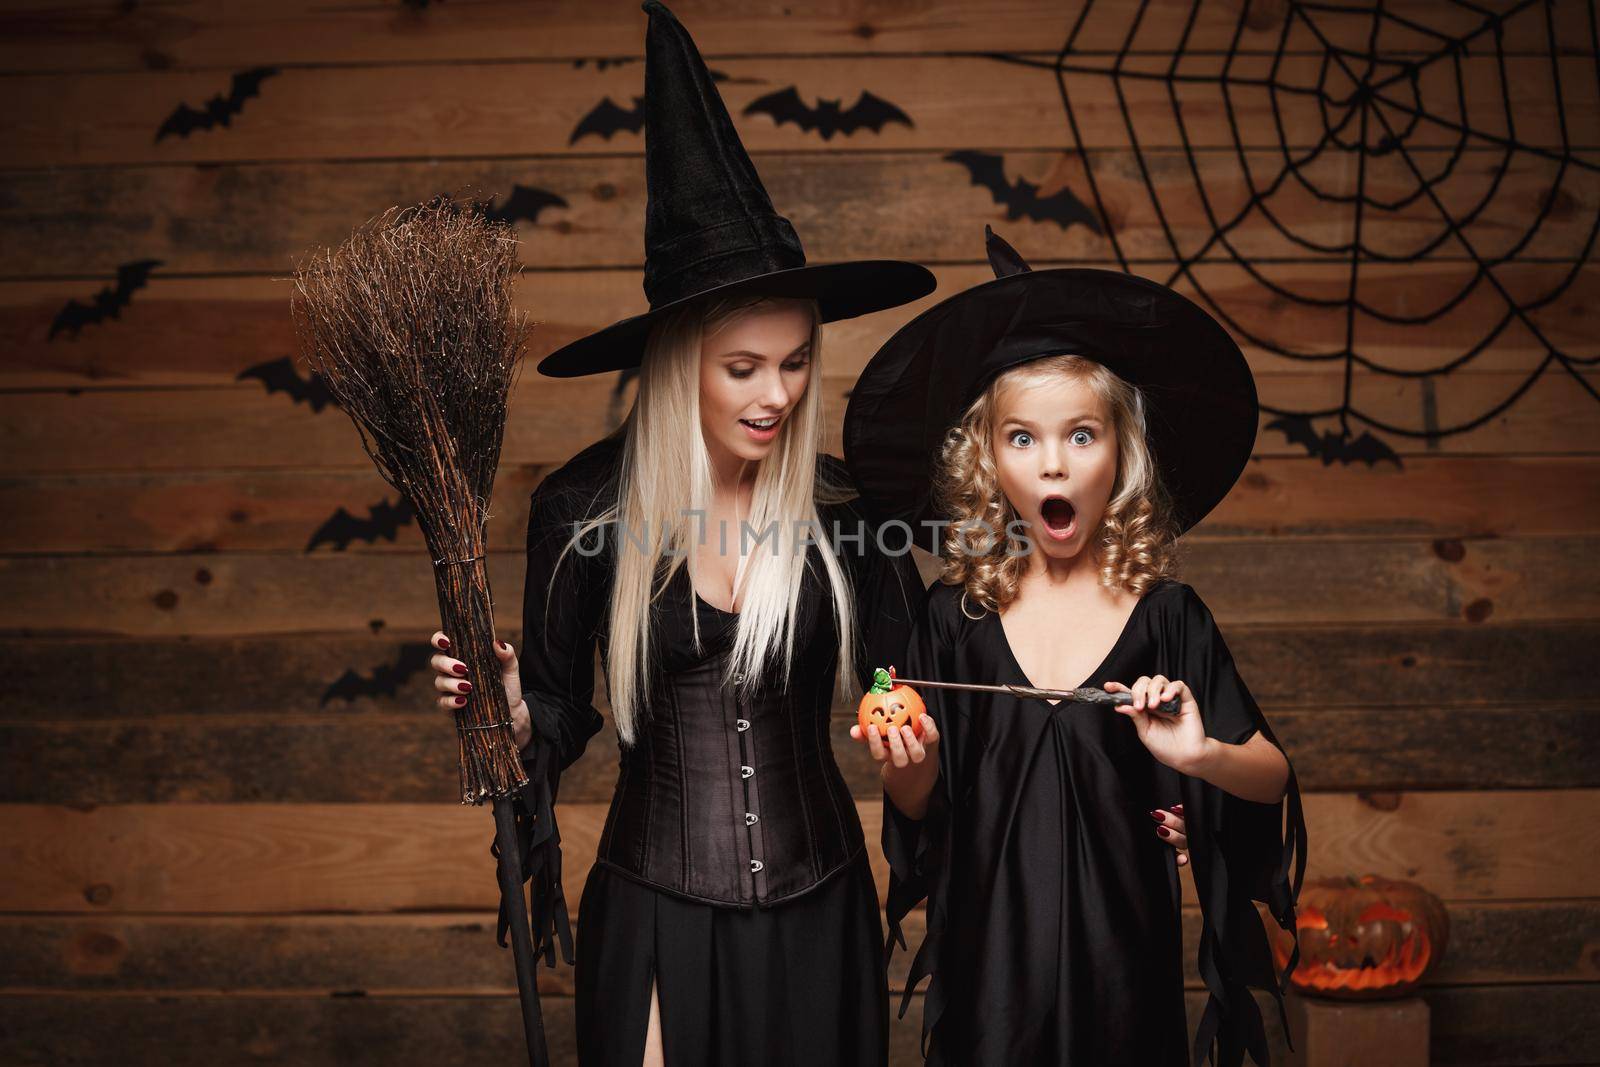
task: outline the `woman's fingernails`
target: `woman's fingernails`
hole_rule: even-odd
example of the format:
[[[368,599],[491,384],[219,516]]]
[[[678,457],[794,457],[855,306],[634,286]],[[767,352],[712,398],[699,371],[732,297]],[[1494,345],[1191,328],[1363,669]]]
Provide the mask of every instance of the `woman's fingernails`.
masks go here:
[[[450,640],[446,637],[441,636],[439,639],[439,648],[447,650],[452,646]]]
[[[1171,831],[1164,826],[1161,826],[1157,828],[1157,834],[1164,838],[1171,836]]]
[[[458,706],[464,706],[467,702],[467,698],[464,696],[456,696],[454,699],[454,703]]]
[[[1159,810],[1151,810],[1149,813],[1153,820],[1159,823],[1164,821],[1164,813]]]
[[[497,641],[497,644],[500,649],[504,651],[509,651],[510,647],[506,642],[501,641]]]
[[[466,665],[462,663],[457,663],[453,665],[452,669],[455,674],[459,676],[464,676],[468,673]]]
[[[1180,803],[1172,806],[1169,810],[1174,814],[1182,816],[1183,810],[1183,804]]]
[[[460,691],[464,693],[470,693],[473,689],[471,682],[463,681],[459,683]]]

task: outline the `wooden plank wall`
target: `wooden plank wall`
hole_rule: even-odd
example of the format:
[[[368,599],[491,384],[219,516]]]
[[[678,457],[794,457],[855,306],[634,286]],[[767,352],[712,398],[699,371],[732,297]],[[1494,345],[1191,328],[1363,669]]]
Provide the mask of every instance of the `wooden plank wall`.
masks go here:
[[[435,625],[434,595],[413,526],[316,544],[324,521],[390,501],[343,415],[293,379],[285,277],[296,256],[392,204],[468,189],[506,201],[518,185],[559,198],[522,220],[521,302],[539,321],[533,356],[641,307],[642,143],[633,132],[571,139],[576,125],[604,97],[627,107],[641,88],[643,15],[623,0],[530,3],[62,0],[4,5],[0,302],[0,678],[0,1058],[8,1062],[516,1063],[520,1054],[510,959],[492,946],[490,820],[452,802],[454,746],[419,668],[418,644]],[[1479,257],[1517,256],[1486,277],[1448,233],[1414,263],[1366,262],[1361,297],[1381,317],[1419,315],[1479,278],[1469,297],[1425,327],[1361,316],[1360,351],[1383,365],[1420,372],[1493,340],[1452,375],[1401,377],[1248,349],[1264,401],[1291,410],[1354,406],[1395,426],[1448,427],[1490,410],[1557,346],[1591,362],[1541,375],[1510,407],[1471,432],[1430,440],[1380,434],[1399,463],[1325,462],[1270,430],[1231,498],[1192,536],[1188,577],[1216,611],[1252,687],[1290,749],[1307,789],[1315,875],[1370,871],[1419,879],[1448,900],[1456,925],[1449,958],[1427,991],[1440,1064],[1570,1064],[1599,1061],[1600,927],[1598,706],[1588,667],[1600,633],[1600,422],[1594,392],[1596,274],[1587,240],[1600,207],[1600,123],[1589,5],[1490,3],[1509,18],[1449,60],[1417,68],[1417,98],[1475,124],[1421,121],[1405,137],[1410,157],[1454,171],[1419,197],[1402,152],[1325,152],[1269,200],[1291,240],[1258,210],[1239,220],[1226,247],[1206,241],[1290,149],[1312,149],[1336,122],[1306,93],[1266,93],[1261,78],[1304,87],[1318,80],[1323,46],[1366,47],[1368,20],[1322,10],[1324,37],[1281,30],[1292,3],[1253,4],[1224,95],[1217,88],[1239,5],[1153,0],[1125,65],[1157,73],[1184,47],[1182,126],[1159,79],[1118,78],[1143,151],[1136,155],[1108,69],[1139,8],[1101,0],[1060,86],[1049,66],[1079,11],[1076,1],[680,3],[733,109],[792,83],[809,99],[881,95],[913,120],[827,139],[758,114],[737,120],[778,205],[795,220],[814,261],[889,254],[928,262],[946,294],[983,279],[981,227],[991,221],[1037,264],[1112,264],[1109,226],[1141,273],[1165,280],[1180,253],[1244,332],[1338,357],[1350,266],[1351,212],[1308,191],[1354,188],[1403,203],[1367,218],[1365,245],[1380,257],[1425,245],[1490,192],[1465,233]],[[500,626],[517,634],[525,497],[543,474],[607,429],[627,401],[614,380],[540,381],[529,370],[515,395],[493,532]],[[576,901],[609,795],[615,756],[607,734],[563,785],[569,897]],[[1093,176],[1106,212],[1012,219],[949,153],[1000,155],[1005,173],[1092,205]],[[1416,57],[1484,17],[1445,0],[1393,0],[1383,46]],[[826,359],[834,445],[843,396],[868,356],[913,307],[829,329]],[[156,137],[174,107],[227,93],[235,72],[273,68],[226,126]],[[157,262],[114,315],[60,315],[142,261]],[[572,1063],[570,975],[545,976],[557,1060]],[[870,836],[880,819],[871,766],[840,743]],[[1507,298],[1530,302],[1571,274],[1562,294],[1497,331]],[[916,1009],[894,1029],[895,1063],[914,1063]],[[1324,305],[1276,297],[1237,257]]]

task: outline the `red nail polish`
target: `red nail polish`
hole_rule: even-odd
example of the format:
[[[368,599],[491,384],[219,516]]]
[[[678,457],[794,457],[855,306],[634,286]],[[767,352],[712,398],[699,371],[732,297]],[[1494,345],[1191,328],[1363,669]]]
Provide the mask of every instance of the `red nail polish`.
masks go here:
[[[450,640],[446,637],[441,636],[439,640],[439,646],[441,649],[448,650],[451,646]]]
[[[509,650],[510,646],[506,643],[502,641],[497,641],[498,647],[503,650]]]
[[[1157,828],[1157,834],[1164,838],[1171,836],[1171,831],[1164,826],[1161,826]]]
[[[1174,814],[1181,816],[1183,812],[1183,806],[1181,803],[1172,806],[1169,810]]]
[[[459,676],[465,676],[468,672],[465,664],[458,663],[453,666],[452,671]]]
[[[1149,813],[1153,820],[1159,823],[1164,821],[1164,813],[1159,810],[1154,810]]]
[[[463,681],[457,684],[459,684],[463,693],[470,693],[473,687],[470,682]]]
[[[455,696],[454,701],[457,706],[464,706],[467,702],[467,698],[464,696]]]

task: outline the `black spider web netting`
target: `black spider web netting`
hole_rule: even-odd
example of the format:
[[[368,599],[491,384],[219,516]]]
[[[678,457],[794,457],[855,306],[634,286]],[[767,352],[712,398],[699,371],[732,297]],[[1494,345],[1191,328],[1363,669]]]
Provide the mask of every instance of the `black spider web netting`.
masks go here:
[[[1395,458],[1387,447],[1348,450],[1355,429],[1434,440],[1472,430],[1501,415],[1547,375],[1560,375],[1595,401],[1596,331],[1582,319],[1596,280],[1584,271],[1600,229],[1600,32],[1591,0],[1523,0],[1494,9],[1466,0],[1338,3],[1085,0],[1053,65],[1068,132],[1090,155],[1118,153],[1123,174],[1085,163],[1083,172],[1093,207],[1108,223],[1135,210],[1152,215],[1140,248],[1115,224],[1105,229],[1116,262],[1191,293],[1213,311],[1243,345],[1298,365],[1338,363],[1343,383],[1318,403],[1286,407],[1262,391],[1273,426],[1326,460]],[[1442,403],[1446,379],[1465,368],[1498,372],[1475,384],[1469,405]],[[1375,404],[1382,380],[1419,380],[1427,405]],[[1148,205],[1117,203],[1118,190],[1141,188]],[[1313,419],[1325,426],[1319,446],[1309,429]]]

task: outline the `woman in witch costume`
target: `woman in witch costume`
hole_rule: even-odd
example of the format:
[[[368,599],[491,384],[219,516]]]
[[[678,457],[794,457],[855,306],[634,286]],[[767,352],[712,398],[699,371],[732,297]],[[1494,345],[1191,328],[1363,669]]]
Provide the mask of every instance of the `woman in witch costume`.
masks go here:
[[[849,467],[879,519],[939,531],[945,567],[899,671],[904,678],[1132,692],[1122,709],[928,687],[922,738],[909,729],[865,740],[883,765],[891,952],[906,912],[925,896],[927,934],[912,963],[901,1014],[918,982],[929,975],[922,1034],[932,1064],[1186,1065],[1189,1061],[1181,960],[1180,887],[1174,846],[1186,847],[1202,917],[1198,965],[1210,996],[1194,1042],[1194,1062],[1268,1061],[1263,1021],[1247,986],[1283,993],[1253,899],[1291,931],[1306,841],[1295,779],[1200,596],[1175,578],[1174,539],[1220,502],[1249,459],[1258,420],[1254,384],[1242,353],[1218,324],[1188,300],[1153,282],[1115,272],[1074,268],[1033,272],[991,232],[988,251],[998,278],[946,300],[905,326],[873,358],[852,393],[845,429]],[[1156,708],[1176,698],[1175,715]]]
[[[924,592],[910,557],[884,554],[858,511],[841,462],[818,454],[823,423],[818,325],[908,303],[934,289],[931,273],[909,262],[871,261],[809,267],[791,225],[775,212],[689,35],[663,5],[646,3],[646,293],[652,309],[565,347],[542,361],[540,372],[562,378],[639,367],[638,399],[622,428],[547,477],[532,495],[521,662],[502,649],[518,739],[553,757],[540,767],[551,787],[602,724],[594,705],[593,656],[599,646],[621,753],[620,773],[580,910],[576,967],[578,1049],[583,1064],[881,1064],[886,1059],[888,1014],[878,899],[855,806],[829,745],[834,688],[864,684],[870,663],[902,656]],[[471,691],[455,659],[435,656],[442,705],[453,710]]]

